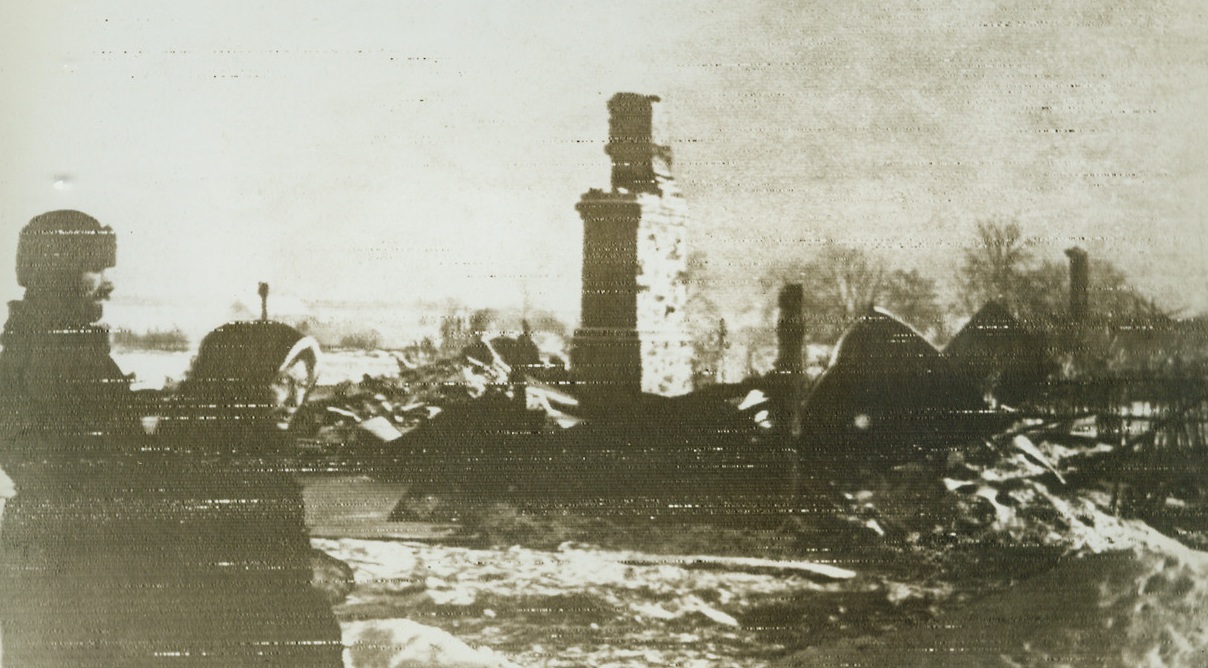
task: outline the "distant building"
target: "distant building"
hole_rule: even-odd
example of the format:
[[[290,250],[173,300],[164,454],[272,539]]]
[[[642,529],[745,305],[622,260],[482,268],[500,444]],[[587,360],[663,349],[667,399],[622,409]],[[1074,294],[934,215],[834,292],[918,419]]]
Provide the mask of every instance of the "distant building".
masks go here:
[[[688,280],[685,241],[688,217],[686,204],[671,175],[671,152],[659,114],[659,97],[619,92],[608,103],[610,118],[609,141],[605,149],[612,162],[610,191],[593,189],[584,194],[576,207],[584,223],[581,324],[573,340],[572,363],[576,378],[590,392],[607,395],[646,393],[673,396],[691,391],[691,349],[685,319]]]

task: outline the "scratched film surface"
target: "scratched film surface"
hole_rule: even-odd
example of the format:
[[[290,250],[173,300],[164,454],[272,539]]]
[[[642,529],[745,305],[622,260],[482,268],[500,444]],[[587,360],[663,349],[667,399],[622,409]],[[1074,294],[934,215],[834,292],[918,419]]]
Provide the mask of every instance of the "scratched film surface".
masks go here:
[[[0,9],[1,202],[6,320],[0,344],[0,666],[36,666],[1200,666],[1208,644],[1200,618],[1208,596],[1208,270],[1203,262],[1208,177],[1208,20],[1197,3],[916,2],[900,6],[695,0],[665,6],[634,2],[279,3],[172,6],[140,0],[116,7],[55,2]]]

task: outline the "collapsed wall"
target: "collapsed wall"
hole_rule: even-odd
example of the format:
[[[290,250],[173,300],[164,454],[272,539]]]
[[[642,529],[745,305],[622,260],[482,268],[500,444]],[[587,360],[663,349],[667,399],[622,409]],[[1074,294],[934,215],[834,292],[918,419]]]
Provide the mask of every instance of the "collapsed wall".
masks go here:
[[[687,299],[687,206],[670,173],[671,153],[658,110],[659,97],[620,92],[609,101],[610,122],[609,141],[605,150],[612,160],[611,190],[590,189],[576,206],[584,225],[581,326],[575,334],[571,360],[577,379],[589,394],[617,396],[644,392],[668,396],[683,394],[691,390],[691,348],[686,331],[685,310]]]

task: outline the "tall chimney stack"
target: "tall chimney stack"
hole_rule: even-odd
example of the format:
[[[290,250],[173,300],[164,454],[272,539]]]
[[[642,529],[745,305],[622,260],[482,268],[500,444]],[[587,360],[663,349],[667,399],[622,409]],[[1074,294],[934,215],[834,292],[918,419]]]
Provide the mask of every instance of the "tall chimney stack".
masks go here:
[[[692,389],[692,353],[685,317],[688,290],[687,239],[688,208],[670,172],[671,152],[657,96],[622,92],[608,100],[609,135],[605,150],[611,161],[610,190],[591,189],[582,196],[576,208],[583,222],[582,312],[571,353],[573,371],[585,390],[603,400],[633,398],[643,392],[668,396],[684,394]]]
[[[663,135],[666,129],[659,109],[661,100],[658,96],[633,93],[618,93],[608,101],[609,121],[609,140],[604,150],[612,160],[611,183],[612,189],[640,193],[660,194],[659,179],[670,179],[671,152],[668,140]]]

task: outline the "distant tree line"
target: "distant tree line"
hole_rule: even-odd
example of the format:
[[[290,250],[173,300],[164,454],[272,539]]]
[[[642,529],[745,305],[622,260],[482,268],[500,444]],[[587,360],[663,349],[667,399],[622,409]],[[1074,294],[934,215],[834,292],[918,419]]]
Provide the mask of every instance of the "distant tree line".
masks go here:
[[[182,352],[190,349],[190,341],[187,335],[178,328],[168,330],[150,330],[140,333],[125,329],[117,329],[111,333],[111,342],[116,347],[128,350],[143,350],[173,352]]]
[[[1025,235],[1017,221],[1005,217],[978,220],[971,241],[957,257],[948,292],[942,294],[936,280],[915,269],[900,268],[877,252],[836,243],[827,244],[801,260],[777,263],[761,275],[765,296],[758,335],[731,331],[722,321],[719,310],[702,290],[695,291],[689,306],[694,315],[692,337],[702,381],[724,362],[725,350],[743,336],[751,346],[775,346],[776,294],[784,284],[801,283],[804,293],[803,312],[807,343],[834,344],[847,328],[873,306],[882,307],[903,320],[937,345],[943,345],[968,318],[989,302],[997,302],[1016,316],[1027,329],[1045,334],[1060,348],[1077,351],[1081,368],[1120,366],[1124,348],[1136,349],[1136,336],[1121,335],[1120,331],[1145,330],[1166,326],[1174,319],[1133,286],[1124,272],[1108,259],[1090,256],[1088,267],[1088,311],[1076,334],[1070,327],[1070,298],[1069,263],[1062,253],[1045,258],[1037,239]],[[688,258],[697,271],[707,265],[701,256]]]
[[[849,326],[872,306],[884,307],[934,341],[943,342],[952,332],[950,323],[962,321],[991,301],[999,302],[1029,326],[1042,329],[1067,320],[1069,312],[1069,269],[1065,259],[1041,258],[1036,251],[1036,240],[1025,236],[1017,222],[1009,219],[986,219],[978,222],[973,243],[962,252],[953,277],[955,299],[948,303],[941,302],[936,281],[915,270],[899,269],[869,251],[839,244],[828,244],[807,261],[777,264],[762,278],[766,288],[775,288],[788,283],[801,283],[804,289],[807,339],[821,343],[833,343]],[[1165,313],[1130,284],[1125,273],[1107,259],[1091,258],[1089,269],[1090,318],[1097,322],[1150,321],[1167,317]]]
[[[1063,322],[1069,318],[1070,302],[1069,266],[1066,261],[1039,257],[1035,251],[1035,240],[1024,236],[1018,224],[1012,220],[996,219],[979,221],[974,245],[964,252],[956,276],[960,304],[954,305],[965,314],[971,314],[989,301],[997,301],[1030,326],[1043,329]],[[1131,285],[1125,273],[1109,260],[1092,257],[1089,263],[1087,319],[1093,324],[1138,322],[1145,323],[1168,320],[1170,316]]]
[[[376,330],[370,329],[355,332],[342,336],[336,347],[336,348],[346,350],[359,350],[366,351],[378,349],[382,347],[382,335]]]
[[[838,244],[828,244],[814,258],[798,264],[786,264],[775,267],[765,275],[764,283],[770,290],[789,283],[801,283],[804,293],[803,311],[807,340],[822,343],[833,343],[857,319],[875,305],[887,308],[920,331],[935,336],[943,333],[945,311],[939,304],[936,282],[917,271],[888,267],[883,260],[864,250]]]
[[[514,338],[520,335],[526,328],[532,332],[545,332],[565,339],[569,332],[567,325],[551,312],[538,309],[533,310],[514,308],[506,309],[486,308],[470,309],[451,301],[441,319],[439,331],[440,349],[443,354],[458,354],[467,346],[473,344],[483,336],[492,337],[501,335]]]

